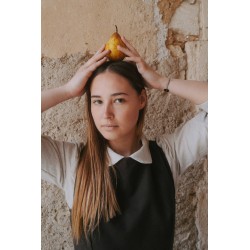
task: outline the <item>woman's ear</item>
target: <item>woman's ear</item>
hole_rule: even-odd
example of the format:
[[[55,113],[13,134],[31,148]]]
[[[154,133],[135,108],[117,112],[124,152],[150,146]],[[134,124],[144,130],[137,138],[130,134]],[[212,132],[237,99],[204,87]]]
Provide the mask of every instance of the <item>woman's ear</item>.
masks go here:
[[[147,96],[146,91],[144,88],[141,92],[140,97],[139,95],[140,101],[140,108],[142,109],[146,106],[147,100]]]

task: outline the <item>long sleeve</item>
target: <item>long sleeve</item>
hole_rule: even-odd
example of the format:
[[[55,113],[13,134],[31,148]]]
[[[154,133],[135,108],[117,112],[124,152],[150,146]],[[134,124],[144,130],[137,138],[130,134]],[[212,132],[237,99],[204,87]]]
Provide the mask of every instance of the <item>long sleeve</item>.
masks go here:
[[[190,166],[202,158],[207,155],[208,149],[208,101],[202,104],[196,106],[199,110],[197,114],[190,120],[180,126],[171,134],[161,136],[156,139],[157,144],[162,148],[169,162],[173,175],[175,183],[177,182],[179,176]]]

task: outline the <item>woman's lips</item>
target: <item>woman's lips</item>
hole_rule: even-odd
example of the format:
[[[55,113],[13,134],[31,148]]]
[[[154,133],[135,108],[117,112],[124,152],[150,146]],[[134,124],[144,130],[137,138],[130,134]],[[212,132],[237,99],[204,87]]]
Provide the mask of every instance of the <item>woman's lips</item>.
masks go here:
[[[112,130],[118,127],[118,125],[106,124],[102,125],[101,127],[107,130]]]
[[[117,125],[109,124],[106,124],[102,125],[102,127],[117,127]]]

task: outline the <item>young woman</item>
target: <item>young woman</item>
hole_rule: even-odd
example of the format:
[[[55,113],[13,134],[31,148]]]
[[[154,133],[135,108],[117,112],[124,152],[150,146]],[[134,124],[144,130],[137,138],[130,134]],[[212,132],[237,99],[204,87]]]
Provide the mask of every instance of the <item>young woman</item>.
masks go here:
[[[106,56],[109,52],[102,46],[90,60],[82,66],[68,83],[58,88],[42,91],[42,112],[64,101],[86,93],[86,111],[88,128],[86,145],[55,141],[48,137],[42,137],[42,178],[53,183],[65,191],[65,197],[71,211],[72,227],[75,249],[117,250],[152,249],[162,250],[173,249],[175,214],[175,187],[179,175],[195,162],[207,154],[207,83],[203,82],[173,79],[171,80],[158,74],[147,65],[129,42],[123,37],[126,48],[118,47],[127,56],[123,62],[107,62]],[[148,141],[142,134],[143,123],[147,101],[145,86],[170,92],[191,101],[201,109],[195,117],[181,126],[172,134],[161,135],[154,141]]]

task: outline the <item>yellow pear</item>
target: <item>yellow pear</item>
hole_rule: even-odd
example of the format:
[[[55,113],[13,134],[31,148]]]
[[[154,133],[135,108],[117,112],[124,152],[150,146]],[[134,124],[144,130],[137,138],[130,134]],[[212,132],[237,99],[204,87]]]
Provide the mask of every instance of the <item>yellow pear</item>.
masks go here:
[[[123,60],[126,55],[117,49],[118,44],[119,45],[126,48],[126,46],[122,40],[121,41],[121,37],[118,32],[117,26],[115,24],[116,30],[116,32],[112,34],[112,35],[108,41],[105,46],[105,50],[109,50],[111,51],[109,55],[106,56],[112,61],[116,61]]]

